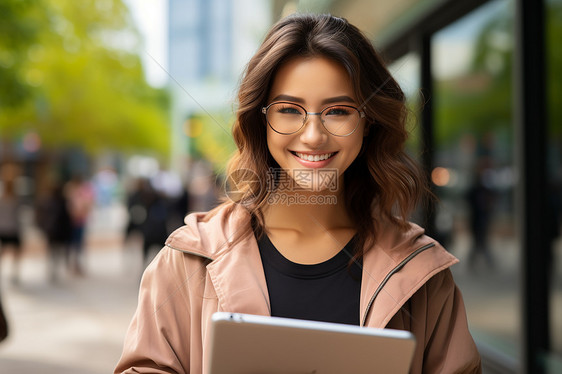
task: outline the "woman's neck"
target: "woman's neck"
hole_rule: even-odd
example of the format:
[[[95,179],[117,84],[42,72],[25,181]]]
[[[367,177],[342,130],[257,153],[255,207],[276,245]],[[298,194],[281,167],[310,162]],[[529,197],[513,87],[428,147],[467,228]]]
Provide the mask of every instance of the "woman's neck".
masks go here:
[[[264,210],[264,214],[266,229],[277,229],[290,230],[301,233],[325,232],[327,230],[335,230],[345,228],[352,228],[352,222],[345,207],[345,202],[343,196],[343,188],[338,191],[308,191],[302,190],[290,191],[278,190],[271,195],[269,201],[270,202]]]
[[[294,262],[304,264],[315,264],[328,260],[338,253],[353,236],[357,232],[346,210],[342,191],[337,192],[325,191],[312,191],[284,192],[278,191],[276,195],[272,195],[270,202],[264,210],[265,228],[271,241],[279,252],[286,258]]]

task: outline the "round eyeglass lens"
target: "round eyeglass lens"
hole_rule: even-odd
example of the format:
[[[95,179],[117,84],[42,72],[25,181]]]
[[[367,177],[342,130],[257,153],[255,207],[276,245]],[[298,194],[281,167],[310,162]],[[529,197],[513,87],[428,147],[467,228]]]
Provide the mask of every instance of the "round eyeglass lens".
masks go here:
[[[267,110],[267,120],[270,126],[277,132],[284,134],[290,134],[298,131],[303,126],[306,115],[306,111],[302,108],[300,106],[288,103],[276,103],[269,106]]]
[[[322,122],[328,132],[337,136],[346,136],[351,134],[355,130],[359,123],[360,119],[360,113],[356,108],[349,106],[342,105],[340,106],[333,106],[323,109],[321,116]]]

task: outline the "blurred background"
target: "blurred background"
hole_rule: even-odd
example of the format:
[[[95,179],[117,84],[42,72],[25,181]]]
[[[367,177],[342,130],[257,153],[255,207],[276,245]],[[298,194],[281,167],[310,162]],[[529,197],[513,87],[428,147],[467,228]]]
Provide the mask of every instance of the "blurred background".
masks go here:
[[[186,212],[212,209],[222,196],[225,164],[235,148],[230,133],[235,107],[236,87],[244,68],[273,22],[296,11],[330,13],[344,17],[363,30],[380,50],[407,95],[411,114],[409,152],[423,164],[439,202],[415,214],[418,220],[462,262],[452,269],[465,298],[470,326],[483,357],[485,373],[562,373],[562,243],[560,236],[562,169],[562,0],[523,1],[519,0],[310,0],[306,1],[256,0],[0,0],[0,297],[8,325],[8,337],[0,343],[0,373],[110,373],[120,356],[124,335],[134,311],[141,273],[171,231],[181,225]]]

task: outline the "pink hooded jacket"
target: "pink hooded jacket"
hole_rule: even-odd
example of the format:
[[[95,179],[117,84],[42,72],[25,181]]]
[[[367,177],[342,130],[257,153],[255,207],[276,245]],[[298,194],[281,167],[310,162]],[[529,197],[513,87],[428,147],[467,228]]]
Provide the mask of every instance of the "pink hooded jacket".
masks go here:
[[[146,270],[141,283],[138,306],[125,339],[123,353],[114,373],[204,373],[211,314],[218,311],[223,311],[263,315],[270,315],[268,291],[257,243],[253,235],[245,235],[239,240],[232,240],[249,228],[249,215],[242,207],[235,207],[230,215],[224,207],[206,223],[202,220],[204,213],[191,214],[186,219],[186,225],[174,232],[168,239],[165,246]],[[449,267],[459,261],[424,233],[423,229],[412,224],[408,232],[400,232],[390,227],[379,228],[380,236],[375,246],[364,255],[360,309],[360,321],[363,326],[410,330],[418,341],[410,373],[481,373],[480,357],[468,329],[465,309],[461,294],[454,282]]]

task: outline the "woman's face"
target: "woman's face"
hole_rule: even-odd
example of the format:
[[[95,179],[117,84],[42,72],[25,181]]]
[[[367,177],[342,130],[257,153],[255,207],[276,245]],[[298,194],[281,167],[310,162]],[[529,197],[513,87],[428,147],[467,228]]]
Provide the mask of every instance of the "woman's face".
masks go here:
[[[365,131],[365,119],[357,118],[359,125],[349,136],[334,136],[323,126],[319,115],[309,115],[305,124],[298,132],[288,135],[280,134],[268,126],[267,131],[267,142],[270,153],[280,166],[300,188],[317,191],[342,187],[343,173],[355,159],[360,151]],[[321,57],[306,58],[297,57],[283,64],[275,75],[268,99],[268,104],[281,101],[301,105],[308,112],[318,113],[333,105],[342,105],[358,107],[349,75],[343,67],[334,61]],[[278,112],[299,114],[289,105],[277,109]],[[328,117],[335,118],[342,112],[337,109],[325,111]]]

